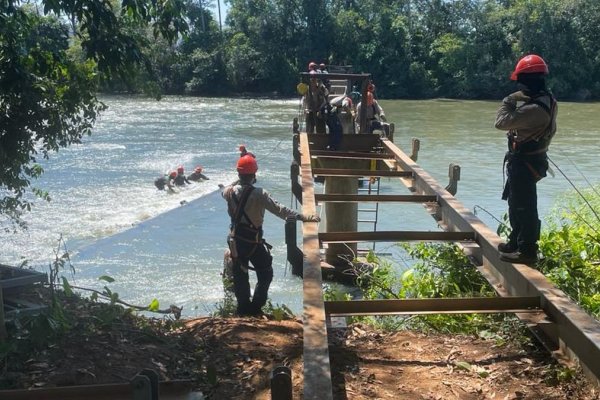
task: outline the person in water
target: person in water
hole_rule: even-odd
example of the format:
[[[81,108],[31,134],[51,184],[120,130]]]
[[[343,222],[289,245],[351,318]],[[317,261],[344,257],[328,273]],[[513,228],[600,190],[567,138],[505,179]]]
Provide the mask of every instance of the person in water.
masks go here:
[[[227,201],[228,213],[231,219],[230,232],[227,239],[231,258],[233,262],[233,283],[235,296],[237,300],[237,313],[241,316],[257,316],[262,314],[262,308],[266,303],[268,296],[268,291],[273,277],[272,258],[270,251],[270,247],[263,238],[263,225],[265,209],[284,220],[290,217],[306,222],[320,222],[320,217],[312,215],[304,215],[288,208],[273,199],[267,191],[259,187],[254,187],[258,165],[256,159],[249,155],[243,155],[237,162],[238,181],[226,187],[222,187],[222,196]],[[248,270],[253,269],[257,276],[257,283],[253,295],[251,295]]]
[[[199,182],[197,181],[209,180],[209,178],[203,174],[202,175],[203,168],[200,166],[196,166],[192,174],[188,175],[187,178],[190,181]]]
[[[169,174],[165,174],[161,176],[160,176],[154,180],[154,187],[155,185],[158,190],[165,190],[166,187],[169,191],[173,191],[173,185],[171,182],[171,178]]]
[[[166,187],[169,191],[174,191],[174,187],[172,183],[172,179],[170,175],[168,174],[163,174],[165,175],[159,177],[155,179],[154,184],[158,190],[165,190]],[[176,173],[172,173],[173,175],[173,179],[176,175]]]
[[[188,184],[192,183],[191,182],[186,176],[184,173],[184,167],[180,165],[177,169],[175,179],[174,177],[173,181],[176,186],[183,186],[187,183]]]
[[[506,243],[501,243],[498,247],[502,260],[515,263],[533,264],[537,261],[541,222],[538,216],[536,183],[547,175],[548,165],[547,151],[556,131],[557,102],[546,86],[545,77],[549,71],[546,63],[539,55],[531,54],[520,58],[513,72],[510,79],[517,82],[518,90],[504,98],[496,116],[495,127],[500,130],[507,131],[508,149],[504,159],[507,180],[501,198],[508,201],[508,213],[511,230]]]

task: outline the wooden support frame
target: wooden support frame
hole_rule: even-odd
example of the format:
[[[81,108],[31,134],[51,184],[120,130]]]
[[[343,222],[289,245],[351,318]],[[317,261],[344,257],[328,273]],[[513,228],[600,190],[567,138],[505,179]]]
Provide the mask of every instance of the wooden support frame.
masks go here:
[[[323,168],[313,168],[312,173],[316,176],[326,176],[349,177],[404,177],[413,178],[413,172],[409,171],[387,170],[371,170],[345,169]]]
[[[571,352],[576,355],[583,367],[589,371],[596,379],[600,379],[600,323],[584,311],[557,288],[540,272],[523,264],[513,264],[500,260],[497,247],[501,242],[500,237],[480,220],[418,165],[401,151],[395,144],[383,138],[381,143],[396,159],[398,169],[405,171],[414,171],[412,186],[416,194],[437,195],[440,206],[438,214],[440,225],[449,231],[471,231],[475,233],[476,241],[480,248],[477,260],[481,272],[499,291],[499,295],[507,294],[513,296],[539,296],[541,307],[554,324],[540,323],[526,317],[521,319],[526,323],[530,324],[534,333],[536,327],[549,331],[549,336],[559,339],[557,344],[567,353]]]
[[[393,160],[393,157],[388,154],[379,153],[359,152],[342,152],[338,151],[318,150],[312,150],[311,153],[311,158],[330,158],[353,159],[382,160]]]
[[[474,240],[476,236],[471,232],[456,232],[434,231],[367,231],[363,232],[325,232],[319,233],[319,240],[323,243],[345,243],[368,242],[390,242],[413,241],[448,241],[452,242]]]
[[[423,203],[437,202],[437,197],[428,195],[358,195],[336,194],[315,194],[316,203],[329,202],[400,202]]]
[[[477,298],[452,298],[373,300],[331,301],[325,302],[326,315],[339,317],[346,316],[406,315],[429,314],[456,314],[479,313],[540,313],[540,297],[481,297]]]

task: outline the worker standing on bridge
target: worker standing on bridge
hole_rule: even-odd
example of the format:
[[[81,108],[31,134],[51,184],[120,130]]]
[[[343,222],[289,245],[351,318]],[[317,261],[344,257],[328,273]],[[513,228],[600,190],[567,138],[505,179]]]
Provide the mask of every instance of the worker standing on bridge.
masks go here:
[[[268,290],[273,277],[272,258],[270,251],[271,246],[264,240],[262,226],[266,210],[283,219],[290,217],[306,222],[320,222],[320,217],[312,215],[306,216],[288,208],[274,200],[266,190],[252,185],[256,182],[256,173],[258,169],[256,158],[250,155],[244,155],[238,159],[237,166],[239,181],[223,189],[222,195],[227,202],[229,215],[231,219],[230,232],[228,238],[229,251],[233,262],[233,279],[234,291],[237,302],[237,313],[241,316],[257,316],[262,314],[262,308],[266,303],[268,295]],[[251,296],[248,269],[253,269],[257,276],[257,282],[253,296]]]
[[[328,100],[329,92],[320,80],[318,74],[315,70],[311,70],[308,90],[304,97],[304,107],[306,118],[306,132],[309,133],[315,133],[326,134],[326,108],[328,104]]]
[[[506,181],[502,196],[503,200],[508,200],[508,212],[511,229],[507,243],[500,244],[498,249],[501,253],[501,259],[509,262],[536,263],[541,223],[538,217],[536,183],[546,175],[548,168],[547,151],[556,129],[557,102],[546,87],[545,77],[548,73],[548,66],[540,56],[532,54],[523,57],[518,62],[511,76],[511,80],[516,81],[520,90],[505,97],[497,113],[495,127],[502,130],[507,130],[508,148],[504,161],[506,168]]]

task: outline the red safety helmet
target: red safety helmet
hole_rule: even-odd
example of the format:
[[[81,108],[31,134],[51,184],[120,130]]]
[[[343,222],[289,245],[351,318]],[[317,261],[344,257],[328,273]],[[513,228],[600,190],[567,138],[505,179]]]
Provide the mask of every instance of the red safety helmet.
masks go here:
[[[184,167],[182,166],[178,166],[177,169],[177,173],[181,173],[180,174],[184,173]]]
[[[177,177],[177,172],[173,171],[169,174],[170,179],[171,178],[173,178]]]
[[[203,169],[201,166],[196,166],[194,170],[195,172],[200,173],[204,170]]]
[[[530,54],[523,57],[519,60],[514,70],[511,75],[510,79],[516,81],[519,74],[538,73],[548,74],[549,70],[547,65],[543,58],[539,56],[534,54]]]
[[[309,71],[312,70],[316,69],[317,65],[315,62],[310,62],[308,66]]]
[[[374,92],[375,90],[375,85],[373,83],[369,83],[367,87],[368,92]]]
[[[372,92],[368,92],[367,95],[367,105],[369,106],[373,105],[374,101],[374,97]]]
[[[245,155],[240,157],[237,163],[237,169],[238,173],[243,175],[246,174],[254,174],[258,171],[258,166],[255,157],[249,155]]]

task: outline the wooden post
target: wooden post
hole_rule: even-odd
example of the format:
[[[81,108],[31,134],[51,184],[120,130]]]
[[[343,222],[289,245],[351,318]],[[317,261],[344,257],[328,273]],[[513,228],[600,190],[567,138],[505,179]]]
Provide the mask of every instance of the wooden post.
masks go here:
[[[271,400],[292,400],[292,379],[291,372],[290,368],[283,366],[278,366],[273,369],[271,376]]]

